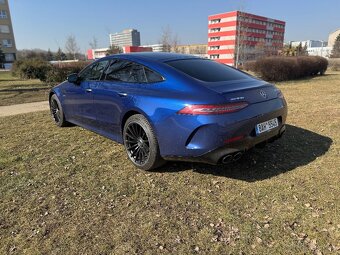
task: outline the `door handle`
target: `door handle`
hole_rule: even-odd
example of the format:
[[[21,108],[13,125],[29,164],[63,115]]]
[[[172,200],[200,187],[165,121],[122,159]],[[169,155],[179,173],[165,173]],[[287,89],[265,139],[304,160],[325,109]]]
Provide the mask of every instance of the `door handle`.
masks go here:
[[[92,91],[92,89],[86,89],[84,90],[88,93],[91,93]]]
[[[118,95],[121,97],[126,97],[129,95],[127,93],[123,92],[118,92]]]

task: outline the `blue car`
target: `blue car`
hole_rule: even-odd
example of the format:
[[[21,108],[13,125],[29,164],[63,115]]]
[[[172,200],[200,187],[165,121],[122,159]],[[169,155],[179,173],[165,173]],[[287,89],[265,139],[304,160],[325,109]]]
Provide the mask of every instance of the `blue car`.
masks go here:
[[[209,60],[188,55],[167,53],[134,53],[108,56],[90,64],[78,74],[70,74],[66,81],[54,87],[49,96],[51,114],[56,124],[61,127],[71,123],[95,132],[124,145],[128,156],[132,163],[139,168],[146,170],[157,168],[169,160],[178,160],[216,164],[225,164],[240,159],[243,153],[256,145],[262,145],[281,137],[284,132],[287,113],[287,104],[280,90],[273,85],[231,67]]]

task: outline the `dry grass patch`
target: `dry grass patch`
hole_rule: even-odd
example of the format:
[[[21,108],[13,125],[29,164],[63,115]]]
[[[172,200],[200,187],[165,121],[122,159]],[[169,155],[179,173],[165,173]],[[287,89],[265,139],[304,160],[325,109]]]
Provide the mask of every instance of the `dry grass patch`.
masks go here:
[[[12,76],[10,72],[0,72],[0,106],[17,104],[24,103],[36,102],[40,101],[47,100],[50,87],[39,80],[35,79],[29,80],[23,80]]]
[[[311,254],[335,254],[340,252],[340,177],[339,173],[340,103],[340,72],[335,72],[317,78],[277,84],[287,97],[289,112],[287,132],[282,139],[262,149],[255,149],[247,154],[239,163],[227,166],[214,166],[186,163],[170,163],[155,172],[144,172],[133,167],[128,161],[122,146],[79,127],[61,129],[54,126],[47,112],[0,118],[0,254]]]

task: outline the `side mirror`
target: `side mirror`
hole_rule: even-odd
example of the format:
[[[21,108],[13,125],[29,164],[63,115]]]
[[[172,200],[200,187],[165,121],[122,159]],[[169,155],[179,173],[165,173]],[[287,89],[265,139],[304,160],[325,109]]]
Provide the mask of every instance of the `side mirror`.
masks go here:
[[[77,73],[72,73],[74,74],[70,74],[67,78],[67,81],[71,83],[78,84],[79,80],[79,77]]]

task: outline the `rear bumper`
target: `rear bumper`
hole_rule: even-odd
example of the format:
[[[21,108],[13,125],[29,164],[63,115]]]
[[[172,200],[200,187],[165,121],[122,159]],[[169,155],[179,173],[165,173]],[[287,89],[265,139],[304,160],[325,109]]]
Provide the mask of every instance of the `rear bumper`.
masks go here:
[[[284,134],[286,129],[284,124],[275,129],[271,131],[260,135],[255,137],[250,136],[246,137],[239,141],[234,142],[223,146],[209,152],[197,157],[183,157],[177,156],[165,157],[164,160],[179,161],[198,162],[211,164],[214,165],[221,163],[222,158],[227,155],[231,155],[235,154],[239,152],[243,153],[253,147],[259,144],[263,144],[268,142],[272,142],[280,138]]]
[[[240,151],[243,152],[260,143],[273,140],[278,138],[283,134],[287,115],[287,106],[284,100],[276,99],[252,105],[239,112],[231,114],[211,116],[177,116],[176,123],[167,123],[166,128],[164,131],[168,135],[162,137],[168,138],[165,147],[163,142],[160,143],[161,155],[164,159],[171,160],[178,160],[200,162],[215,164],[219,162],[222,156]],[[256,136],[255,126],[260,123],[270,120],[278,117],[279,126],[272,130]],[[239,140],[232,143],[234,137],[243,137]]]

